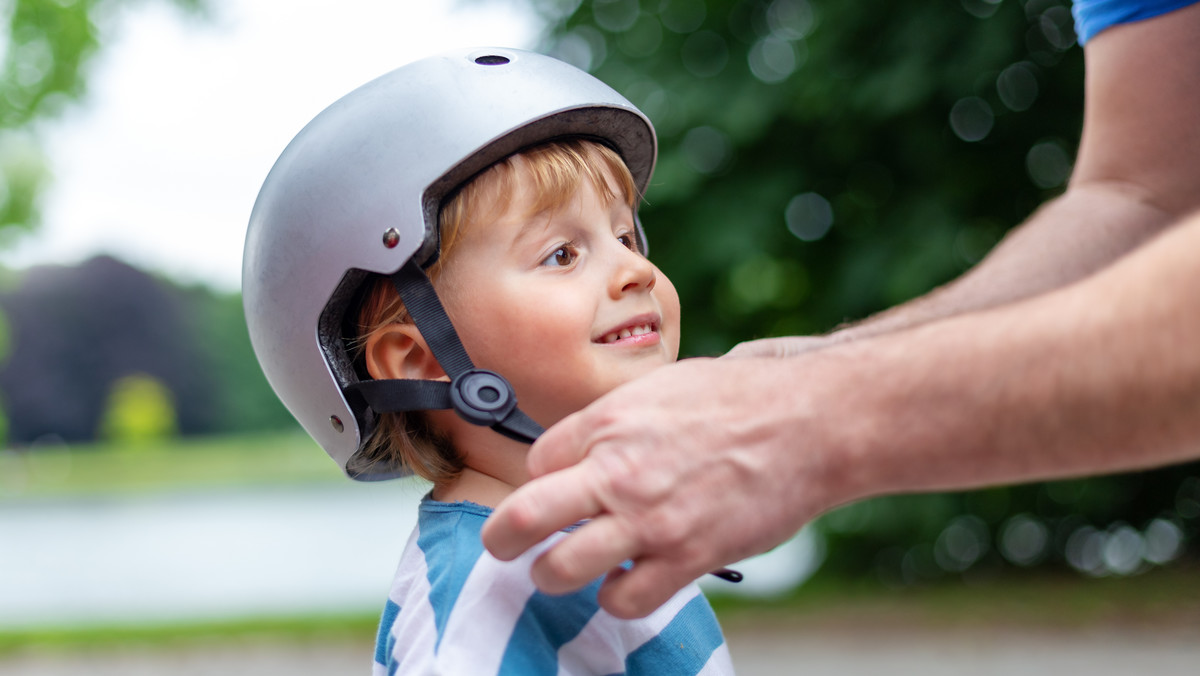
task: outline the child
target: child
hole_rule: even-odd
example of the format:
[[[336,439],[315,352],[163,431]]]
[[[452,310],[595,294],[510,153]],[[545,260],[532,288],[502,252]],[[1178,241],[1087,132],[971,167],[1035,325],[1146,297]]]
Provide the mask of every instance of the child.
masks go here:
[[[728,652],[712,611],[694,584],[644,620],[617,620],[597,607],[598,582],[570,596],[550,597],[533,588],[528,568],[543,546],[512,562],[499,562],[483,550],[478,534],[492,507],[527,478],[523,455],[538,432],[623,382],[676,359],[679,335],[679,302],[671,283],[645,258],[635,208],[652,170],[656,143],[649,122],[621,96],[581,71],[547,57],[511,49],[454,52],[408,65],[356,90],[319,115],[285,150],[259,193],[248,232],[243,275],[247,320],[258,359],[283,402],[352,477],[366,480],[415,473],[433,482],[404,553],[381,621],[374,673],[507,674],[732,674]]]

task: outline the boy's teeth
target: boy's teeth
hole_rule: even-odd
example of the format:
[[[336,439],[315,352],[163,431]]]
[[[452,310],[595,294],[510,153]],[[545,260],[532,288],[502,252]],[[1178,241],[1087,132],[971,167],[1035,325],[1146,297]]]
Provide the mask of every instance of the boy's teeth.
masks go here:
[[[653,328],[649,325],[641,325],[625,329],[605,335],[601,342],[606,343],[611,343],[626,338],[643,335],[651,332]]]

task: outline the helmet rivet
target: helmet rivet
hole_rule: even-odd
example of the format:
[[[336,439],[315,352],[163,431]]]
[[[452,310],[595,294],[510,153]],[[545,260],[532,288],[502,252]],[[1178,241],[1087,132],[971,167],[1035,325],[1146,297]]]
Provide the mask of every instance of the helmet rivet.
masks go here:
[[[343,423],[339,417],[335,415],[330,416],[330,422],[333,428],[336,432],[341,433],[344,431],[344,427]]]
[[[383,235],[382,241],[385,247],[389,249],[395,248],[400,243],[400,234],[396,228],[389,228]]]

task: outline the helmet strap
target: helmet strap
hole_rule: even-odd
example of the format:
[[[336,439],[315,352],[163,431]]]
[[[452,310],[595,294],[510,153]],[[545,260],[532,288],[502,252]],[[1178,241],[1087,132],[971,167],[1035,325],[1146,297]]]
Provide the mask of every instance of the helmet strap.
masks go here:
[[[439,364],[451,379],[449,383],[442,381],[397,379],[363,381],[349,385],[346,389],[348,395],[357,393],[376,413],[453,409],[460,417],[476,425],[487,426],[506,437],[530,444],[545,430],[519,409],[514,391],[506,379],[494,372],[475,368],[441,303],[429,278],[417,263],[410,260],[390,277],[408,312]]]

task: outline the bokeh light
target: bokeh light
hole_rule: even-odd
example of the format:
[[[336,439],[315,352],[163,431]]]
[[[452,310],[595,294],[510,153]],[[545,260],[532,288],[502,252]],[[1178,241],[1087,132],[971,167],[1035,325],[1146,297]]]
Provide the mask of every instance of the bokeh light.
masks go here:
[[[663,41],[663,31],[661,23],[655,16],[644,13],[639,15],[634,24],[620,34],[617,41],[620,48],[626,55],[637,58],[650,56],[658,50]]]
[[[1000,551],[1007,560],[1019,566],[1031,566],[1040,562],[1046,555],[1050,532],[1046,525],[1040,519],[1028,514],[1019,514],[1010,518],[1002,527],[999,543]]]
[[[561,38],[556,44],[552,55],[585,71],[591,71],[603,63],[607,55],[607,47],[605,38],[597,29],[591,26],[579,26]]]
[[[617,33],[631,28],[637,20],[639,15],[639,6],[637,0],[593,0],[592,7],[592,12],[597,26],[610,32]]]
[[[985,19],[994,15],[999,8],[1000,0],[961,0],[962,8],[976,18]]]
[[[700,126],[690,130],[685,134],[682,144],[684,155],[689,165],[696,171],[702,174],[713,174],[725,167],[731,158],[732,146],[727,136],[719,130],[710,126]]]
[[[996,84],[997,93],[1001,101],[1006,107],[1015,112],[1020,112],[1029,109],[1037,99],[1039,91],[1037,77],[1033,65],[1027,62],[1019,62],[1006,67],[997,77]]]
[[[795,71],[801,63],[806,52],[799,53],[795,45],[790,41],[775,37],[765,37],[756,42],[749,51],[747,59],[751,73],[757,78],[765,83],[772,84],[783,81]]]
[[[816,18],[812,7],[807,0],[775,0],[767,7],[766,16],[771,34],[785,40],[797,40],[802,39],[811,33],[816,23]]]
[[[706,16],[706,7],[703,0],[667,0],[658,14],[663,24],[668,30],[680,34],[690,33],[698,29],[702,24]]]
[[[785,220],[789,231],[800,240],[810,242],[823,238],[830,230],[834,221],[832,206],[823,196],[814,192],[807,192],[795,196],[789,201],[785,211]]]
[[[1035,144],[1029,151],[1026,157],[1026,168],[1029,176],[1033,183],[1039,187],[1048,189],[1058,187],[1064,184],[1069,177],[1072,169],[1072,160],[1062,143],[1056,140],[1047,140]]]
[[[935,560],[942,569],[948,572],[962,572],[973,565],[988,552],[990,536],[988,526],[982,519],[973,515],[962,515],[951,521],[937,538],[934,547]]]
[[[991,106],[984,99],[977,97],[965,97],[956,102],[950,111],[949,120],[953,132],[961,139],[968,142],[975,142],[986,138],[993,128],[994,116]]]

